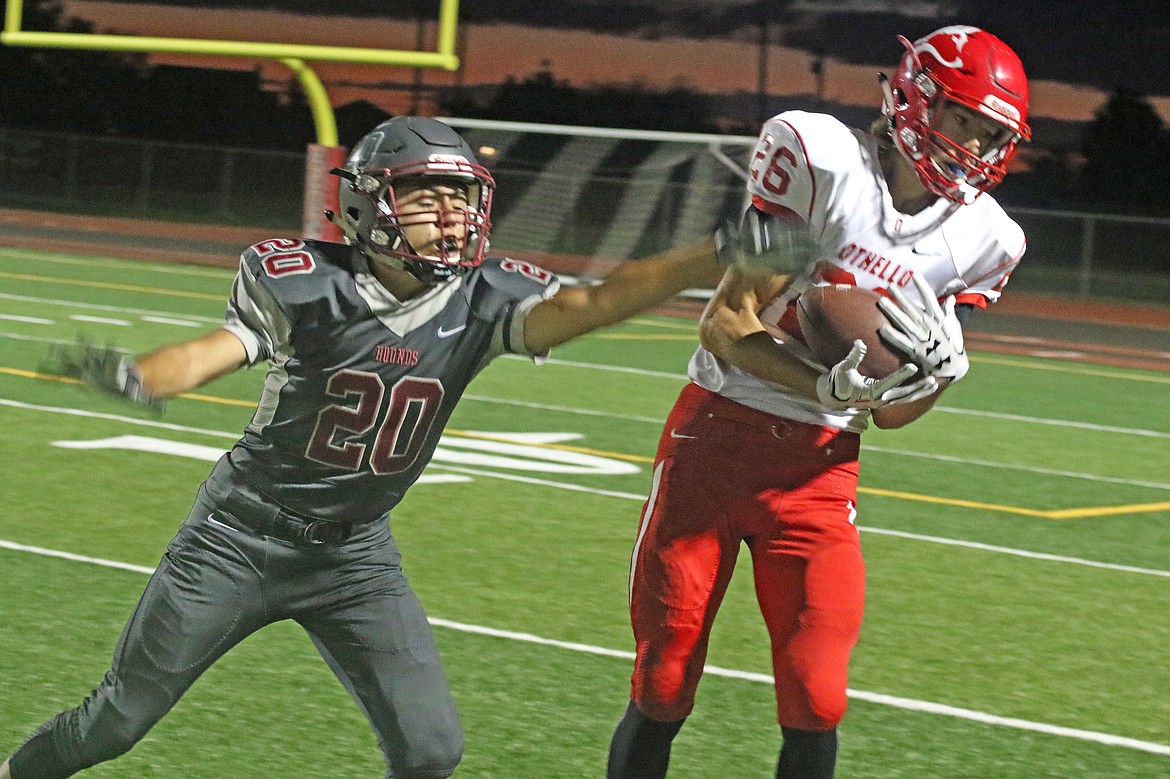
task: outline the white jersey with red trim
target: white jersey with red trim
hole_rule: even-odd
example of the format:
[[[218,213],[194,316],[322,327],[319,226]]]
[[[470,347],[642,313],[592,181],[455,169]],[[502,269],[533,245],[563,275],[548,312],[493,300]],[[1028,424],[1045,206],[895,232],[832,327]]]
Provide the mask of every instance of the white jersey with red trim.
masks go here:
[[[877,141],[869,133],[848,127],[829,115],[792,111],[773,116],[763,127],[751,159],[748,192],[759,210],[806,223],[821,249],[818,261],[760,314],[761,321],[777,341],[786,342],[800,355],[812,361],[803,345],[793,305],[802,290],[819,284],[844,283],[879,291],[895,284],[905,288],[917,274],[922,277],[940,298],[954,294],[959,302],[983,307],[996,300],[1026,248],[1023,231],[987,193],[965,206],[940,198],[917,214],[902,214],[895,209],[879,163]],[[868,425],[869,412],[859,410],[832,411],[781,386],[763,381],[726,363],[700,346],[690,362],[689,375],[697,384],[742,404],[786,418],[860,432]]]

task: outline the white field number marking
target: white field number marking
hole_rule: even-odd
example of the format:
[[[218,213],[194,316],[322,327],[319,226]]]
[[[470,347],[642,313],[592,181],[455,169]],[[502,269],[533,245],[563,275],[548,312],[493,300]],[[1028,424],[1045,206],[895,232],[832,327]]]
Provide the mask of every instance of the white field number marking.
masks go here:
[[[640,469],[634,464],[593,454],[544,448],[542,444],[557,443],[580,438],[578,433],[489,433],[476,431],[475,435],[508,441],[471,439],[451,436],[443,436],[433,458],[436,463],[495,468],[516,471],[565,474],[602,475],[621,475],[637,473]],[[93,440],[54,440],[53,445],[61,448],[103,450],[132,450],[215,462],[226,452],[223,447],[207,446],[137,435],[123,435]],[[446,483],[471,481],[470,476],[450,474],[423,474],[419,483]]]

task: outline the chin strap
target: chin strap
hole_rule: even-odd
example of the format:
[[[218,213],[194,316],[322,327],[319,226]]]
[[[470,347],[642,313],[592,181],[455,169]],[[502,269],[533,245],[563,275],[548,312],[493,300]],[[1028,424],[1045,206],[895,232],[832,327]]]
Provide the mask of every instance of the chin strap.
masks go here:
[[[379,263],[405,272],[427,285],[434,286],[445,282],[457,275],[457,267],[444,266],[421,259],[413,260],[409,258],[385,254],[372,250],[359,241],[355,245],[372,262]]]
[[[883,72],[878,72],[878,78],[879,84],[883,94],[882,105],[882,112],[888,121],[892,123],[894,114],[894,98],[892,90],[890,86],[888,76]]]

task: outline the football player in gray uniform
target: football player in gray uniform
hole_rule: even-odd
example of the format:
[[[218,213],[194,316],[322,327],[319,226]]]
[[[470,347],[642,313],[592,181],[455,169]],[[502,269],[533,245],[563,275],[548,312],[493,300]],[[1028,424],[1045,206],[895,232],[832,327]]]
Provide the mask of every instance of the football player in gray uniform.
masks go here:
[[[719,275],[712,241],[621,265],[602,284],[562,289],[553,274],[526,262],[488,256],[493,180],[462,137],[439,120],[398,116],[378,126],[357,144],[340,176],[340,209],[332,217],[344,230],[347,244],[281,238],[264,241],[244,251],[222,328],[129,360],[115,351],[82,346],[61,359],[64,372],[142,403],[155,403],[262,360],[269,367],[258,407],[242,438],[215,465],[127,623],[104,681],[77,707],[46,721],[0,768],[2,779],[62,778],[126,752],[158,722],[203,671],[249,634],[277,620],[297,620],[369,719],[395,779],[447,777],[454,772],[464,750],[461,728],[425,615],[407,580],[386,518],[430,460],[446,422],[470,380],[494,357],[509,352],[541,359],[556,344],[623,319]]]
[[[347,244],[280,238],[263,241],[243,253],[223,326],[196,339],[164,346],[134,359],[84,343],[60,356],[62,372],[140,403],[154,404],[260,360],[269,363],[262,398],[242,438],[214,466],[124,629],[106,678],[80,705],[45,722],[0,768],[0,779],[59,779],[126,752],[171,708],[202,672],[245,637],[276,620],[297,620],[369,719],[394,779],[448,777],[454,772],[464,750],[461,727],[425,614],[404,575],[387,517],[431,459],[447,420],[470,380],[494,357],[511,352],[540,360],[552,347],[601,326],[610,325],[720,275],[715,245],[711,240],[619,266],[600,285],[562,288],[553,274],[525,262],[488,256],[493,179],[457,132],[432,118],[398,117],[381,124],[359,142],[339,175],[340,212],[332,216],[346,235]],[[856,363],[835,366],[832,373],[850,398],[873,401],[886,387],[855,372]]]

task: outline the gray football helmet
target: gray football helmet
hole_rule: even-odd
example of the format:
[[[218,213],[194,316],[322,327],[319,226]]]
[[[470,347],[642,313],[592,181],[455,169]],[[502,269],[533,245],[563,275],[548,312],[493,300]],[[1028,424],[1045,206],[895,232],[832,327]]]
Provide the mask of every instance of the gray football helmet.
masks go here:
[[[468,143],[448,125],[426,117],[400,116],[383,122],[357,143],[343,168],[336,168],[331,172],[339,177],[339,213],[330,217],[339,225],[347,240],[368,256],[402,268],[426,283],[439,283],[477,267],[484,261],[489,243],[491,202],[495,181],[487,169],[479,165]],[[436,209],[434,219],[440,225],[461,221],[466,223],[467,235],[461,248],[453,244],[444,244],[436,256],[424,256],[417,253],[400,231],[395,196],[395,182],[429,176],[457,180],[468,187],[468,210],[464,215]]]

